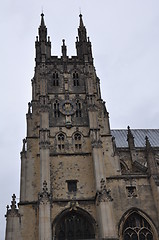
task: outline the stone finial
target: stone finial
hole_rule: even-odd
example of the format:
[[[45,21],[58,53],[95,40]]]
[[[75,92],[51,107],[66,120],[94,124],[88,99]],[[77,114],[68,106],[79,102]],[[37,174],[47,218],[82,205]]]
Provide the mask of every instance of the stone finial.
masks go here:
[[[7,209],[7,213],[9,209],[9,205],[7,205],[6,207]]]
[[[129,148],[133,149],[131,148],[135,148],[134,137],[131,130],[129,126],[126,128],[128,129],[127,138],[128,143],[129,147]]]
[[[62,49],[62,56],[65,57],[67,56],[67,48],[65,44],[65,39],[63,39],[62,42],[63,42]]]
[[[11,205],[10,206],[12,210],[16,209],[16,195],[14,194],[13,193],[12,198]]]
[[[17,217],[21,216],[19,214],[18,208],[17,210],[16,199],[16,195],[14,194],[12,195],[12,199],[11,204],[9,209],[9,205],[6,206],[7,210],[7,212],[5,216],[6,217],[11,216],[15,216],[13,217],[17,216],[15,217],[19,216]]]
[[[46,204],[51,201],[51,196],[49,192],[48,193],[47,183],[45,179],[43,183],[43,188],[41,193],[39,193],[39,203],[44,204]]]
[[[101,190],[107,189],[106,188],[105,179],[104,181],[103,177],[100,182],[101,184]]]
[[[23,139],[23,143],[22,152],[25,152],[26,150],[26,139]]]
[[[43,183],[43,192],[48,192],[47,183],[45,180]]]
[[[41,16],[41,26],[44,27],[45,27],[44,17],[44,13],[42,11]]]
[[[31,112],[31,103],[29,101],[28,106],[28,114],[32,113]]]
[[[80,27],[84,27],[83,18],[82,20],[82,16],[81,12],[79,16],[80,18]]]
[[[131,131],[130,126],[129,127],[128,125],[127,130],[128,128],[127,139],[131,138],[134,139],[133,135]]]
[[[148,137],[146,135],[145,140],[146,147],[147,149],[151,148],[151,145]]]

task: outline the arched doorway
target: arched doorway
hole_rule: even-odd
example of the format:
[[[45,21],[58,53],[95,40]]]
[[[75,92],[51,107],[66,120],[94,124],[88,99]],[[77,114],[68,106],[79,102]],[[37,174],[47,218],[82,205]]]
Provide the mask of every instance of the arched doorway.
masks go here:
[[[123,224],[122,239],[125,240],[154,240],[153,232],[151,227],[147,220],[142,216],[138,213],[134,211],[129,215],[125,221],[124,226]]]
[[[95,239],[95,233],[93,224],[87,216],[78,211],[73,210],[71,211],[66,213],[61,217],[60,218],[56,225],[55,232],[55,239],[58,240],[67,240],[90,239]]]

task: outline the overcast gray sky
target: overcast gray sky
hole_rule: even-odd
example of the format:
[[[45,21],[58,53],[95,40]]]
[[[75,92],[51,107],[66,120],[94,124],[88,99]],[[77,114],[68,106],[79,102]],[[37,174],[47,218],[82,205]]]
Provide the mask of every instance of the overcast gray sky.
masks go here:
[[[0,112],[0,154],[1,158],[0,177],[1,200],[0,201],[0,239],[4,239],[5,221],[4,215],[6,211],[5,206],[10,203],[12,194],[15,193],[18,201],[19,195],[20,163],[20,153],[22,144],[22,140],[26,135],[26,124],[25,115],[27,111],[27,105],[31,98],[31,79],[34,74],[34,44],[40,22],[40,15],[43,8],[45,16],[45,20],[52,43],[52,55],[61,55],[61,40],[65,37],[68,48],[68,56],[75,55],[75,39],[77,35],[77,28],[79,24],[79,14],[80,8],[83,15],[83,19],[92,43],[97,74],[101,80],[102,97],[106,101],[108,110],[110,114],[110,120],[111,128],[125,128],[129,125],[133,128],[159,128],[159,108],[158,104],[159,78],[159,0],[66,0],[29,0],[25,1],[17,0],[6,0],[1,3],[0,26],[1,35],[0,40],[1,91],[0,98],[1,105]]]

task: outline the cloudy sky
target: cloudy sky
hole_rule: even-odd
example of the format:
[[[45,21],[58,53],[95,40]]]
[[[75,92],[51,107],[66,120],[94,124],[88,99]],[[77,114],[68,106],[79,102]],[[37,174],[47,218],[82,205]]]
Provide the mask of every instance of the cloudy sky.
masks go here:
[[[45,20],[52,43],[52,55],[61,55],[61,42],[64,37],[68,48],[68,56],[75,55],[75,38],[77,34],[77,28],[79,24],[79,16],[80,8],[83,15],[83,19],[93,46],[93,52],[97,74],[101,80],[102,96],[106,102],[110,117],[111,128],[125,128],[129,125],[133,128],[159,128],[159,107],[158,103],[159,79],[159,0],[66,0],[29,0],[25,1],[15,0],[6,0],[1,3],[0,26],[1,35],[0,42],[1,89],[0,100],[1,104],[0,111],[0,154],[1,158],[0,177],[0,187],[1,191],[0,208],[0,239],[4,240],[5,220],[5,206],[10,203],[12,194],[15,193],[18,201],[19,195],[20,161],[20,153],[22,145],[22,140],[26,135],[26,124],[25,115],[27,111],[27,105],[31,98],[31,79],[34,74],[34,43],[40,21],[40,15],[43,8],[45,16]]]

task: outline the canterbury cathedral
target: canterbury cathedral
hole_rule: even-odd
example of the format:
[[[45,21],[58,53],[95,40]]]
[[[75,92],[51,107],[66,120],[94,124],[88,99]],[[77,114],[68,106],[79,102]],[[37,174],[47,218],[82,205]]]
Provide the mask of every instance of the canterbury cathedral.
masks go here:
[[[51,54],[51,42],[48,36],[43,12],[35,43],[35,71],[32,81],[32,98],[28,105],[28,111],[26,115],[27,127],[26,136],[23,140],[21,155],[20,198],[18,204],[14,193],[12,197],[11,205],[7,207],[6,216],[6,231],[5,240],[77,240],[81,239],[88,240],[159,240],[159,129],[131,129],[128,125],[127,129],[110,130],[109,114],[101,96],[100,81],[95,70],[91,44],[81,13],[79,19],[78,35],[76,39],[76,55],[71,57],[67,56],[67,47],[63,39],[60,58]]]

